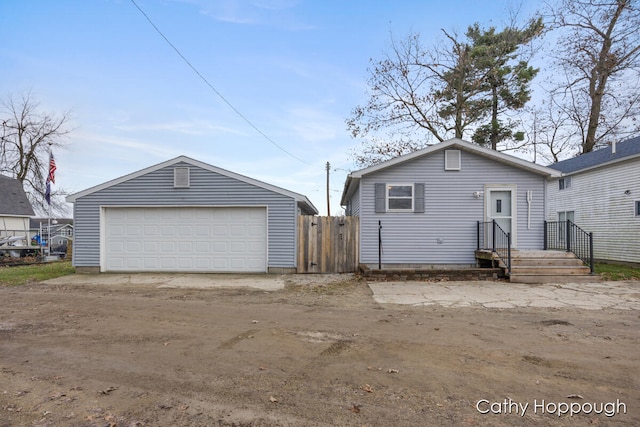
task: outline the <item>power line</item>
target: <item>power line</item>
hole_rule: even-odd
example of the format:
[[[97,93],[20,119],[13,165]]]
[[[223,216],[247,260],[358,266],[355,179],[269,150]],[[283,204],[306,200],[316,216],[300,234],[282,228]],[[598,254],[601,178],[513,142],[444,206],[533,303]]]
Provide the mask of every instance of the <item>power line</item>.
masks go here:
[[[135,0],[131,0],[132,3],[146,19],[155,30],[200,79],[241,118],[269,142],[282,151],[293,158],[305,164],[309,165],[311,164],[294,155],[285,149],[277,143],[256,126],[216,89],[180,51],[162,32],[136,2]]]

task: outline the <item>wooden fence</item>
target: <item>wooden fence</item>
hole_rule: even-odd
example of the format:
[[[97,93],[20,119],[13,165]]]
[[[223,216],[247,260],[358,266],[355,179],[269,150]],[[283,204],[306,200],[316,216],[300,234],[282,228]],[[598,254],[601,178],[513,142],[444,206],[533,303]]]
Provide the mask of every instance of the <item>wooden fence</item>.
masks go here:
[[[359,240],[359,217],[345,216],[340,217],[298,216],[298,273],[340,273],[355,272],[358,266]]]

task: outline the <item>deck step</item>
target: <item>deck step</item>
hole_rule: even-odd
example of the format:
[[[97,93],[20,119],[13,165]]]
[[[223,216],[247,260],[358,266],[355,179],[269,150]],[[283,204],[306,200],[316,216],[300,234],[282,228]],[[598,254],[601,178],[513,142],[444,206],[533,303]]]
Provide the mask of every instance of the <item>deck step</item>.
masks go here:
[[[510,277],[510,282],[523,283],[591,283],[600,281],[600,277],[596,275],[592,275],[589,268],[574,254],[570,252],[562,251],[526,250],[516,250],[512,252],[512,265]]]
[[[554,283],[562,284],[571,283],[597,283],[601,281],[600,276],[588,274],[578,275],[565,275],[543,274],[535,274],[531,275],[527,274],[512,273],[509,278],[510,282],[515,283],[526,283],[533,284]]]
[[[511,272],[512,274],[543,275],[577,275],[590,274],[590,268],[581,265],[579,266],[549,265],[520,265],[516,266],[512,266]]]

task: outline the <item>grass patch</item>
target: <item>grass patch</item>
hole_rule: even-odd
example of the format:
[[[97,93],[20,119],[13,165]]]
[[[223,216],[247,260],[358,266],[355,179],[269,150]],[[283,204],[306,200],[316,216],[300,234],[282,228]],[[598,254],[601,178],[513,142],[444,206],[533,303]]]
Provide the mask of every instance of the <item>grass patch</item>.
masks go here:
[[[636,268],[622,265],[615,264],[595,263],[595,272],[600,275],[606,280],[614,281],[621,280],[640,280],[640,268]]]
[[[0,285],[9,286],[18,286],[30,282],[36,282],[50,279],[75,273],[75,268],[71,265],[71,261],[62,261],[60,262],[52,262],[43,264],[8,267],[0,267]]]

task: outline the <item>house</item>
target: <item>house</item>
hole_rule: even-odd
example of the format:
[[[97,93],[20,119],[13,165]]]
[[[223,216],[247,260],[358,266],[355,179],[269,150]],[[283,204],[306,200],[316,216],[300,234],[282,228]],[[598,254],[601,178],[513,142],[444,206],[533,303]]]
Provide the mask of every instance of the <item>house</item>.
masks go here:
[[[294,272],[296,267],[297,215],[315,215],[318,211],[305,196],[214,166],[187,157],[181,156],[68,196],[67,201],[73,203],[74,221],[74,241],[73,264],[79,272]]]
[[[14,246],[29,246],[29,218],[34,215],[33,209],[19,180],[2,175],[0,175],[0,240],[1,244],[10,244]],[[16,238],[21,237],[21,239]]]
[[[47,218],[30,218],[30,235],[34,238],[42,236],[41,240],[47,242],[49,222],[51,225],[51,248],[56,251],[65,252],[69,241],[73,240],[73,233],[74,229],[73,224],[73,219],[69,218],[54,218],[50,220]]]
[[[580,227],[593,233],[594,258],[605,261],[640,263],[640,136],[617,144],[550,165],[548,166],[561,172],[563,176],[553,178],[548,184],[547,220],[552,221],[570,220]]]
[[[479,222],[495,220],[511,237],[512,249],[543,249],[546,202],[546,179],[561,176],[558,171],[458,139],[453,139],[350,173],[346,179],[341,201],[347,215],[360,216],[360,263],[369,268],[468,267],[476,265],[475,252],[479,245]]]

